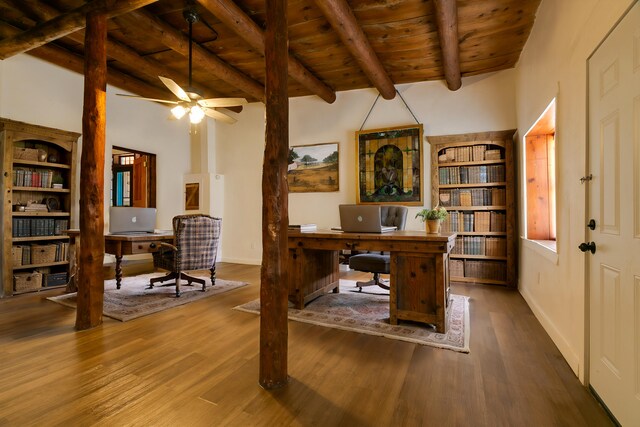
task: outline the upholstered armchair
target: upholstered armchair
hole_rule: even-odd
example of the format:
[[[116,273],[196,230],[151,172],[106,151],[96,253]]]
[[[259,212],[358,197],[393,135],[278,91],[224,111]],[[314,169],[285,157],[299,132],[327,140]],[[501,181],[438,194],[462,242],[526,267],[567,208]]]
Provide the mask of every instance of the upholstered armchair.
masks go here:
[[[176,297],[180,297],[180,280],[186,280],[188,286],[193,282],[202,284],[202,292],[206,289],[205,279],[188,275],[185,271],[209,269],[211,274],[211,285],[215,286],[215,263],[221,230],[221,219],[202,214],[182,215],[173,217],[174,244],[162,243],[159,251],[153,254],[155,267],[170,271],[167,275],[151,279],[149,288],[153,288],[155,283],[175,279]]]
[[[376,285],[384,289],[390,289],[387,285],[380,280],[380,274],[390,274],[390,256],[387,252],[371,251],[366,252],[357,253],[349,257],[349,267],[355,270],[373,273],[373,279],[366,282],[357,281],[356,285],[361,292],[363,287]],[[381,206],[381,221],[383,226],[396,226],[399,231],[405,229],[408,208],[403,206],[387,205]]]

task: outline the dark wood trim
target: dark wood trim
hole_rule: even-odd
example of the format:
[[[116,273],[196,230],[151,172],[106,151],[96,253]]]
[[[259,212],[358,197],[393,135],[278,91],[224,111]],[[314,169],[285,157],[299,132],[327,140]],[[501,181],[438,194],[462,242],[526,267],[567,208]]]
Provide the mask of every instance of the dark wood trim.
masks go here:
[[[278,388],[287,384],[288,308],[287,268],[288,258],[287,240],[288,214],[288,186],[287,181],[288,137],[288,75],[287,71],[288,53],[287,0],[266,0],[267,27],[265,36],[266,86],[266,117],[265,144],[262,184],[263,203],[262,216],[262,245],[263,253],[261,273],[260,299],[261,303],[260,330],[260,359],[259,384],[266,389]]]

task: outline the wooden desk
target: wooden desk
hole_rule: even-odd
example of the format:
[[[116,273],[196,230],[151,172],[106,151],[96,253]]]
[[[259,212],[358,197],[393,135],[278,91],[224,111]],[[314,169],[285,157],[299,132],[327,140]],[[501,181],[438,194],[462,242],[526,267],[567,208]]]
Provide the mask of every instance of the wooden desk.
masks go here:
[[[116,260],[115,273],[117,290],[121,288],[122,266],[121,264],[123,256],[128,255],[151,253],[158,251],[160,246],[159,242],[173,243],[174,237],[172,231],[164,232],[140,234],[107,234],[104,236],[105,242],[105,253],[115,255]],[[70,237],[70,270],[72,273],[77,272],[78,258],[80,247],[80,237],[79,230],[69,230],[68,233]],[[69,288],[75,288],[75,273],[72,285],[71,282]]]
[[[289,299],[298,309],[302,309],[306,303],[329,291],[339,292],[339,273],[338,254],[340,250],[365,250],[388,251],[391,257],[390,276],[390,323],[396,325],[400,319],[434,324],[438,333],[446,333],[445,318],[449,300],[449,277],[448,264],[449,254],[455,243],[456,233],[444,233],[440,235],[429,235],[425,232],[413,231],[401,231],[379,234],[364,234],[321,231],[306,233],[289,231],[288,239],[289,257]]]

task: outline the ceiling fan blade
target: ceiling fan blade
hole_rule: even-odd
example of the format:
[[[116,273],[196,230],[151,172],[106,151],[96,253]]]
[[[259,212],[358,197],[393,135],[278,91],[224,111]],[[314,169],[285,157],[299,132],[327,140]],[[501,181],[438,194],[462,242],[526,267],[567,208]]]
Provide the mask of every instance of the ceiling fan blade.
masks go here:
[[[176,83],[171,79],[165,77],[159,76],[161,80],[170,91],[176,95],[179,99],[183,101],[190,102],[191,100],[185,91]]]
[[[198,104],[204,107],[210,108],[219,107],[225,107],[238,106],[247,104],[247,100],[244,98],[212,98],[208,99],[203,99],[198,101]]]
[[[148,98],[135,95],[123,94],[117,94],[115,95],[121,96],[150,101],[164,103],[174,104],[178,104],[178,101],[163,100],[161,99]]]
[[[211,108],[203,108],[204,113],[208,116],[226,123],[230,124],[234,124],[237,120],[234,118],[226,114]]]

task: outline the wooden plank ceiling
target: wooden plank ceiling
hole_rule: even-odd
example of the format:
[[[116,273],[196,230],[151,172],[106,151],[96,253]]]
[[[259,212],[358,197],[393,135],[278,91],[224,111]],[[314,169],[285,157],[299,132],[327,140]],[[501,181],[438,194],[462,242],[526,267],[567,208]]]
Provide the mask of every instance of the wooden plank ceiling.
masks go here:
[[[443,79],[451,90],[458,89],[460,77],[476,75],[515,67],[532,27],[540,0],[288,0],[289,54],[289,97],[316,95],[328,102],[333,102],[337,91],[374,87],[388,100],[395,95],[393,85]],[[82,14],[91,9],[108,10],[108,83],[142,96],[166,99],[175,98],[156,76],[169,77],[183,87],[188,87],[188,24],[182,14],[187,6],[195,8],[201,20],[193,24],[193,86],[205,97],[244,97],[250,101],[264,101],[265,64],[264,55],[265,0],[92,0],[0,0],[0,60],[25,52],[65,68],[82,73],[84,32]]]

